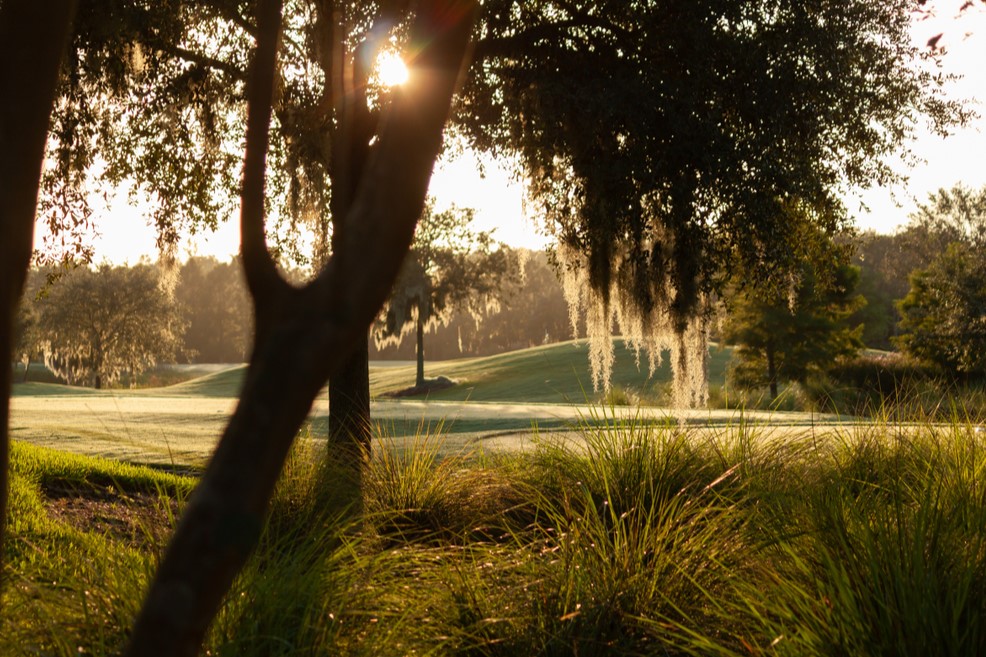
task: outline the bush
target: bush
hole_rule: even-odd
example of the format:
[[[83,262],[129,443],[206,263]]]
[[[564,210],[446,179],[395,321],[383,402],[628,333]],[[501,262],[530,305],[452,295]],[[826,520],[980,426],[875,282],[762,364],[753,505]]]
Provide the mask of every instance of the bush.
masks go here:
[[[964,382],[948,375],[935,366],[919,362],[898,353],[862,355],[835,365],[828,372],[827,379],[816,383],[811,389],[811,394],[819,409],[861,415],[888,415],[913,419],[961,420],[980,418],[986,414],[986,397],[981,386]]]

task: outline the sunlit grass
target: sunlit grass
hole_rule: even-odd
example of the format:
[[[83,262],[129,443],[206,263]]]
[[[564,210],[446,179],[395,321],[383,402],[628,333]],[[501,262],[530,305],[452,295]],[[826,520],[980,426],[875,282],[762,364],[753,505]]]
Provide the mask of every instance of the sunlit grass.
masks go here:
[[[986,655],[986,435],[970,422],[924,423],[904,430],[894,421],[795,438],[762,422],[744,421],[705,431],[601,410],[585,420],[580,441],[561,441],[544,434],[530,452],[449,451],[440,428],[422,431],[414,440],[380,439],[365,464],[361,498],[339,488],[348,479],[324,458],[324,444],[306,439],[295,452],[279,485],[259,550],[235,585],[207,641],[213,655],[750,655]],[[20,446],[14,452],[12,519],[0,654],[110,655],[120,647],[161,543],[81,528],[49,513],[51,488],[111,488],[136,499],[139,491],[179,498],[188,489],[188,478]]]

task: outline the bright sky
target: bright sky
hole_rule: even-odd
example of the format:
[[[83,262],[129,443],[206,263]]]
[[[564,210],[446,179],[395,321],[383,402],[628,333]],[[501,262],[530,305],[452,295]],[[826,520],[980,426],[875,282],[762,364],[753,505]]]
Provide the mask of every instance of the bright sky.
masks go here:
[[[916,210],[917,204],[926,202],[928,195],[942,188],[950,188],[960,182],[970,187],[980,188],[986,185],[986,39],[986,10],[982,2],[959,14],[965,0],[939,0],[933,3],[936,15],[916,25],[914,35],[916,43],[924,45],[932,35],[943,34],[938,46],[946,48],[942,60],[942,72],[962,75],[962,79],[947,87],[949,96],[974,100],[973,109],[981,116],[945,139],[923,131],[912,149],[925,162],[908,171],[901,163],[897,168],[909,175],[910,181],[906,186],[892,189],[876,189],[860,192],[846,199],[847,206],[861,228],[887,233],[907,222],[908,215]]]
[[[910,183],[904,187],[858,191],[846,198],[847,206],[860,228],[888,232],[905,223],[909,214],[933,192],[960,182],[974,188],[986,185],[986,11],[981,3],[958,16],[963,0],[937,0],[935,17],[919,24],[915,30],[915,40],[922,45],[934,34],[945,33],[938,45],[944,46],[943,72],[961,74],[963,79],[950,86],[948,92],[958,98],[971,98],[979,101],[975,108],[982,116],[946,139],[923,133],[913,145],[913,151],[926,162],[909,171]],[[496,229],[496,238],[512,245],[539,249],[548,243],[547,239],[537,233],[532,221],[525,216],[523,185],[512,179],[506,166],[484,160],[483,173],[474,153],[468,152],[454,159],[440,162],[433,177],[430,190],[440,210],[451,204],[476,209],[476,229]],[[96,261],[134,262],[144,255],[155,257],[154,231],[143,222],[138,211],[127,206],[126,194],[119,194],[106,213],[97,213],[94,219],[101,234],[94,239]],[[214,255],[225,260],[238,251],[238,220],[234,215],[215,232],[197,236],[183,247],[181,255]]]

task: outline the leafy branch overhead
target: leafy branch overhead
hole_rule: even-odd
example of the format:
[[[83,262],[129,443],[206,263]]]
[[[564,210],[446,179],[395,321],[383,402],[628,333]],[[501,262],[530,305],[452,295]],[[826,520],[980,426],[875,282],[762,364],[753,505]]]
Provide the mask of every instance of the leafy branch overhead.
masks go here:
[[[923,120],[939,133],[967,118],[967,110],[943,94],[943,80],[928,62],[934,55],[911,43],[912,1],[842,0],[838,2],[682,0],[661,3],[572,0],[561,3],[493,0],[484,3],[485,33],[457,113],[458,124],[478,148],[517,155],[530,182],[534,205],[560,242],[559,253],[573,279],[571,300],[584,305],[593,337],[595,375],[603,381],[611,358],[607,340],[615,317],[624,334],[655,352],[670,347],[683,402],[701,402],[702,358],[689,360],[685,354],[704,348],[702,320],[709,294],[719,289],[733,266],[752,280],[776,279],[802,259],[801,228],[782,209],[794,201],[809,209],[800,219],[831,235],[848,224],[839,196],[842,186],[880,184],[895,177],[883,157],[904,148]]]

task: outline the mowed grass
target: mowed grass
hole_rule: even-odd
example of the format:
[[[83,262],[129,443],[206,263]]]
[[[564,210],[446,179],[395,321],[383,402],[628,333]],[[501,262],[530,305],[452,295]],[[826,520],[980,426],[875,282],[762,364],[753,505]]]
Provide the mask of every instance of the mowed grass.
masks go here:
[[[12,434],[15,438],[58,449],[159,466],[202,465],[209,456],[234,407],[246,367],[233,366],[173,385],[154,388],[97,390],[38,382],[15,384],[12,403]],[[428,363],[429,374],[443,374],[461,382],[457,386],[431,395],[390,401],[384,395],[410,386],[414,379],[414,366],[371,367],[371,391],[374,397],[373,412],[379,435],[409,439],[442,424],[456,449],[491,436],[530,434],[535,426],[540,432],[568,429],[585,411],[571,408],[572,403],[585,404],[601,397],[591,389],[585,343],[569,342],[484,358]],[[649,379],[645,364],[638,370],[635,357],[618,339],[613,384],[622,390],[653,391],[667,385],[670,375],[666,364]],[[326,436],[327,395],[322,394],[302,435]],[[712,349],[712,381],[722,381],[729,352]],[[434,403],[464,401],[467,406]]]
[[[592,403],[602,400],[601,393],[594,391],[588,367],[587,342],[569,341],[479,358],[468,358],[446,361],[425,361],[426,377],[445,376],[457,382],[455,387],[427,394],[428,399],[464,401],[494,401],[528,403]],[[246,365],[233,365],[166,387],[144,387],[133,390],[118,389],[103,391],[38,382],[15,385],[14,396],[129,394],[141,396],[210,397],[230,398],[238,396],[246,369]],[[613,387],[629,391],[645,401],[660,400],[671,380],[670,365],[666,361],[652,375],[648,372],[647,357],[643,353],[638,367],[637,355],[627,348],[622,339],[615,338],[615,362],[611,382]],[[378,397],[403,390],[415,384],[415,364],[380,367],[370,362],[371,396]],[[713,346],[710,351],[709,379],[711,386],[723,386],[732,348]],[[191,373],[200,372],[193,368],[182,370]]]
[[[318,445],[305,441],[295,450],[277,491],[259,549],[229,594],[205,644],[206,655],[297,655],[794,655],[986,655],[986,436],[971,424],[925,425],[905,434],[892,424],[855,427],[823,438],[779,436],[762,427],[740,423],[710,432],[611,418],[604,430],[596,423],[582,425],[580,447],[544,437],[531,452],[446,455],[441,434],[421,434],[412,446],[379,445],[367,462],[358,510],[343,504],[353,493],[341,490]],[[59,489],[83,485],[163,509],[179,508],[187,478],[18,445],[13,454],[12,534],[4,555],[8,570],[0,623],[0,655],[113,655],[120,650],[161,545],[159,529],[170,530],[174,514],[145,514],[142,535],[95,523],[82,524],[56,506]]]
[[[425,377],[445,376],[457,382],[457,386],[429,393],[428,398],[435,400],[478,401],[510,401],[524,403],[593,403],[603,400],[601,393],[594,391],[588,367],[588,343],[584,341],[568,341],[487,357],[425,363]],[[633,392],[645,401],[666,399],[665,388],[671,383],[671,373],[667,359],[652,375],[648,373],[647,354],[641,354],[639,364],[636,354],[625,345],[622,339],[616,338],[614,342],[615,360],[611,382],[613,387]],[[374,396],[396,392],[414,385],[415,366],[410,365],[403,367],[371,368],[371,391]],[[732,349],[713,346],[710,351],[709,374],[710,384],[722,387]]]

